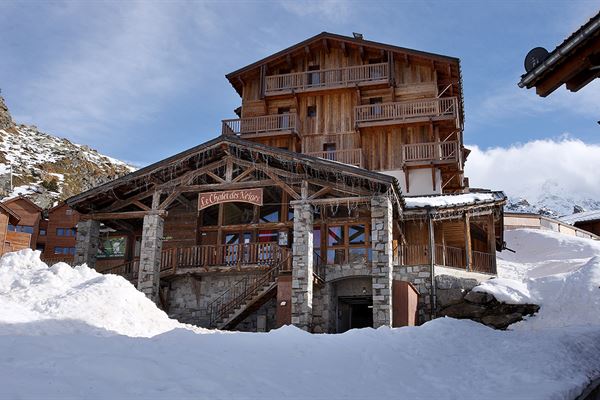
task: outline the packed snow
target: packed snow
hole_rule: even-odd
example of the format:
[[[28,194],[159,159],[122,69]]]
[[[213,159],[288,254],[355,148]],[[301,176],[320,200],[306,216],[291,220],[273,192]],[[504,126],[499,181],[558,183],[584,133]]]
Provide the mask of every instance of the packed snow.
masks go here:
[[[465,193],[467,194],[447,195],[413,197],[404,197],[406,208],[428,207],[443,207],[468,204],[475,204],[479,202],[487,202],[495,200],[494,194],[490,193]]]
[[[416,327],[353,330],[339,335],[312,335],[292,327],[285,327],[266,333],[234,333],[228,334],[191,327],[171,320],[121,277],[100,275],[84,266],[72,268],[62,264],[47,268],[32,250],[6,255],[0,261],[0,398],[200,398],[223,399],[246,398],[276,399],[333,398],[357,399],[374,398],[509,398],[547,399],[574,398],[600,373],[600,323],[597,316],[600,279],[600,247],[593,241],[540,231],[515,231],[507,233],[507,241],[517,252],[500,261],[501,278],[492,280],[525,296],[540,302],[540,313],[506,331],[497,331],[472,321],[441,318]],[[506,293],[507,298],[513,298],[516,293]]]

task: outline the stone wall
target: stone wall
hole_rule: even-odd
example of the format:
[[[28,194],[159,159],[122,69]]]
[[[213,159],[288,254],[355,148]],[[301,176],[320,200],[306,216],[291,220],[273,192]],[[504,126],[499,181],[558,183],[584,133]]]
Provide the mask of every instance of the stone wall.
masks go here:
[[[166,311],[170,317],[182,322],[209,328],[210,318],[207,313],[208,305],[245,275],[240,273],[228,274],[222,274],[195,276],[183,275],[163,284],[168,284],[168,307]],[[267,315],[267,327],[271,330],[275,325],[276,300],[269,301],[258,310],[244,320],[234,329],[239,330],[255,331],[256,327],[257,315]]]
[[[143,226],[137,288],[153,301],[158,302],[159,297],[158,293],[159,289],[160,268],[162,249],[164,223],[164,219],[158,215],[145,215],[143,221]]]
[[[393,259],[392,239],[393,231],[392,227],[393,219],[393,209],[391,201],[388,197],[382,196],[371,198],[371,233],[372,255],[372,271],[373,309],[373,326],[377,328],[381,326],[392,326],[392,293]]]
[[[237,331],[248,332],[258,332],[258,318],[265,318],[266,320],[265,327],[266,325],[266,331],[276,328],[276,311],[277,303],[276,298],[272,298],[264,304],[256,311],[251,314],[233,329]]]
[[[80,221],[77,225],[76,246],[76,250],[74,258],[75,265],[83,264],[85,263],[90,268],[94,269],[96,265],[96,258],[98,250],[99,240],[99,233],[100,223],[97,221],[88,220],[86,221]]]
[[[313,226],[313,210],[311,204],[300,204],[294,206],[294,226],[293,249],[292,288],[291,308],[292,312],[291,321],[294,326],[307,331],[311,331],[313,322]]]

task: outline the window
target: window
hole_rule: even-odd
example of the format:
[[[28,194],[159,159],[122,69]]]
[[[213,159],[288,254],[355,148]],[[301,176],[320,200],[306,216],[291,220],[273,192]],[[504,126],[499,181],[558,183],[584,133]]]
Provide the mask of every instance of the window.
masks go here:
[[[63,236],[65,235],[65,231],[64,228],[56,228],[56,235],[59,236]]]
[[[54,254],[57,255],[74,255],[75,253],[75,247],[54,247]]]
[[[324,154],[324,158],[330,160],[336,160],[335,154],[336,148],[336,144],[334,143],[324,143],[323,146],[323,151],[327,153]]]
[[[343,245],[344,243],[344,227],[342,226],[330,226],[328,229],[328,235],[327,242],[328,246],[332,246]]]
[[[313,118],[311,117],[316,117],[317,110],[316,106],[308,106],[307,109],[307,116]]]
[[[352,244],[364,244],[365,242],[365,226],[363,225],[353,225],[349,226],[349,243]]]
[[[74,228],[56,228],[56,235],[59,236],[76,236],[76,229]]]
[[[247,203],[237,202],[232,203],[222,203],[223,211],[223,225],[229,225],[246,224],[254,222],[254,205]]]
[[[46,236],[46,229],[40,228],[39,233],[40,236]]]
[[[26,233],[33,234],[34,228],[33,230],[33,226],[19,225],[13,226],[15,225],[10,224],[8,225],[8,229],[9,231],[18,232],[22,232]]]

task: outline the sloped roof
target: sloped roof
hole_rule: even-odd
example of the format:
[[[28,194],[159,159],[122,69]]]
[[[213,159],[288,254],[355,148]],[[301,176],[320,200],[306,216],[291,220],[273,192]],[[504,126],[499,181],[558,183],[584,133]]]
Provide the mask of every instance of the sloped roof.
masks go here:
[[[6,206],[14,202],[19,201],[23,201],[27,203],[30,206],[40,212],[44,210],[36,204],[31,200],[25,196],[19,195],[19,196],[6,200],[3,202]]]
[[[597,38],[600,33],[600,12],[599,12],[567,38],[553,50],[551,51],[546,59],[530,71],[522,75],[518,86],[522,88],[524,87],[531,88],[535,86],[546,75],[556,68],[576,51],[594,38]]]
[[[17,225],[21,218],[21,217],[9,208],[4,204],[0,202],[0,209],[1,209],[5,212],[6,212],[9,217],[9,223],[13,225]]]
[[[465,206],[484,205],[505,202],[507,198],[502,191],[488,191],[484,192],[480,192],[456,194],[433,195],[423,196],[410,196],[404,198],[407,210],[414,209],[421,209],[425,208],[440,209],[459,207]]]
[[[600,220],[600,210],[594,210],[592,211],[582,212],[564,216],[559,218],[564,222],[570,224],[574,224],[578,222],[588,222],[593,221]]]
[[[156,181],[166,182],[177,177],[190,170],[199,168],[221,158],[229,153],[237,156],[250,158],[254,154],[259,154],[263,157],[269,159],[269,166],[285,168],[289,164],[303,164],[306,171],[319,171],[321,179],[334,181],[346,178],[350,179],[357,178],[367,187],[382,193],[391,188],[396,194],[398,201],[402,201],[401,192],[396,178],[388,175],[337,162],[314,157],[245,140],[232,136],[219,136],[219,137],[150,165],[129,174],[67,199],[66,203],[71,207],[80,212],[89,212],[105,204],[128,197],[133,193],[140,192],[148,188]]]
[[[226,75],[226,77],[234,87],[239,92],[235,78],[243,73],[259,67],[265,64],[284,57],[288,54],[302,49],[306,46],[325,40],[330,40],[338,42],[344,42],[353,45],[391,51],[445,62],[458,63],[461,61],[456,57],[449,56],[407,48],[363,39],[359,39],[352,37],[326,32],[321,33],[295,44],[280,51],[255,62],[247,65]]]

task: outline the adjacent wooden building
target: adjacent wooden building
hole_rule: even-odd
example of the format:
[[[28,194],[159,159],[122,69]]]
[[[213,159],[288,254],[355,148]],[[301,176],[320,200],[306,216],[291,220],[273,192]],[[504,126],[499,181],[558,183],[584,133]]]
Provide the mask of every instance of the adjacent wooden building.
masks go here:
[[[468,154],[462,142],[463,113],[459,59],[339,35],[323,33],[227,75],[229,81],[242,99],[235,118],[223,119],[221,136],[67,200],[67,205],[79,213],[75,262],[84,262],[100,271],[124,275],[175,318],[198,325],[228,329],[262,331],[290,323],[312,332],[338,332],[362,326],[400,326],[423,322],[435,316],[435,267],[488,276],[495,274],[495,253],[503,244],[502,216],[505,199],[503,192],[470,191],[463,169]]]

